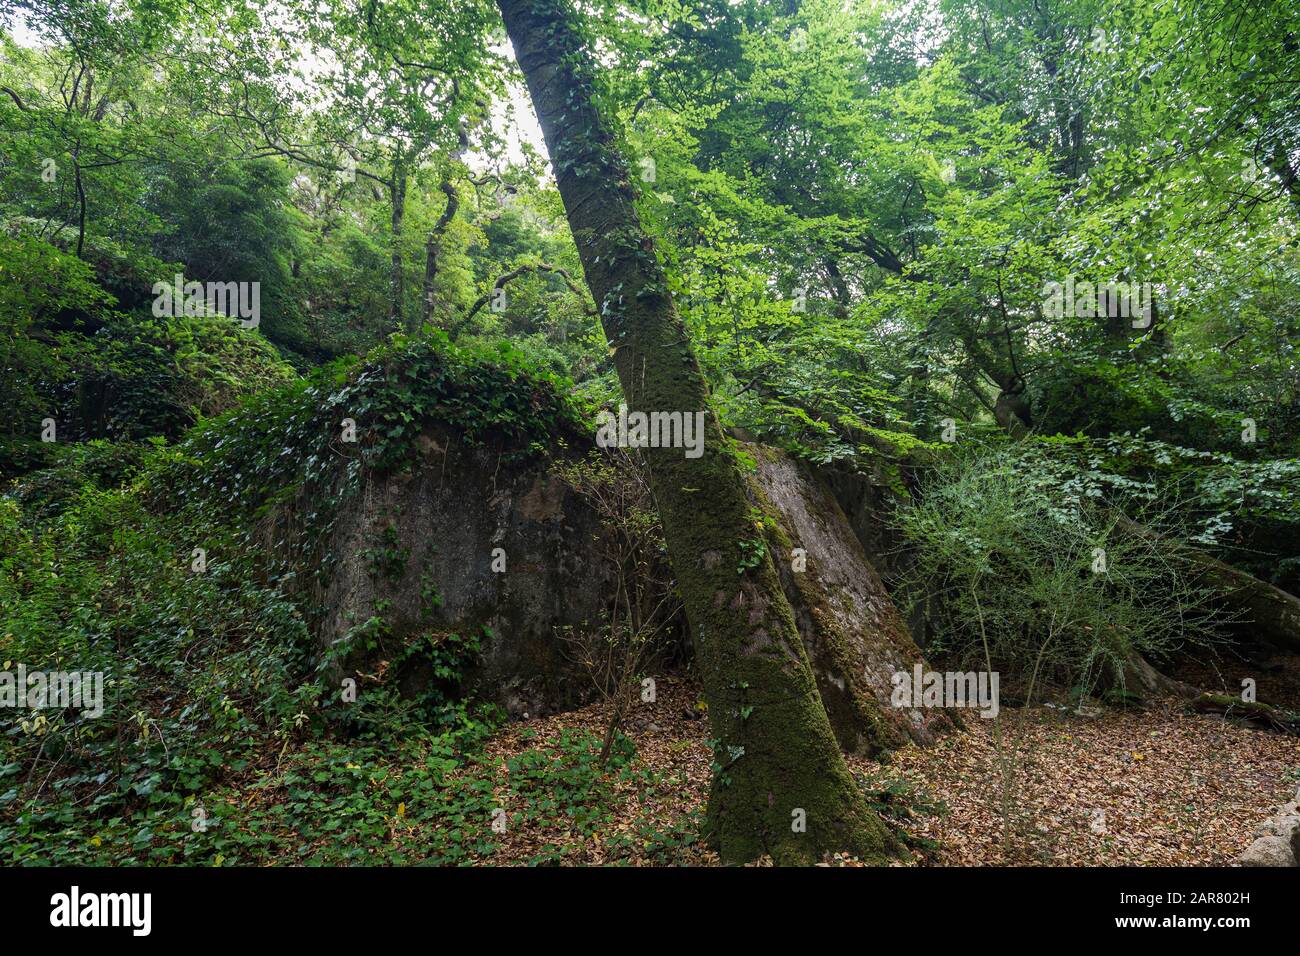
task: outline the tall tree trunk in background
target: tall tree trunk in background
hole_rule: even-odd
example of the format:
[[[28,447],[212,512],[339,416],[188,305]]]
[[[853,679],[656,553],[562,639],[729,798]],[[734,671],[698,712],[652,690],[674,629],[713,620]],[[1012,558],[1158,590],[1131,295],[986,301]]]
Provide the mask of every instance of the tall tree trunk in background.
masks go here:
[[[974,332],[967,330],[959,334],[968,354],[974,363],[1000,390],[991,412],[998,424],[1014,438],[1018,439],[1028,435],[1032,427],[1031,407],[1026,391],[1026,384],[1015,362],[1014,344],[1008,331],[1006,338],[1007,361],[1003,362],[994,352],[992,347],[987,347]],[[979,396],[978,380],[966,382],[967,386]]]
[[[83,254],[86,230],[87,210],[87,202],[80,161],[80,140],[78,140],[72,152],[75,187],[78,199],[78,235],[75,252],[77,258],[83,258]]]
[[[1280,180],[1296,212],[1300,212],[1300,172],[1290,160],[1290,153],[1283,140],[1278,140],[1270,153],[1269,167]]]
[[[463,118],[457,122],[458,146],[451,156],[451,161],[443,177],[440,188],[448,201],[426,243],[426,264],[423,285],[423,301],[421,317],[421,327],[428,326],[434,318],[434,286],[440,264],[444,238],[459,209],[460,203],[460,194],[453,177],[462,169],[461,165],[470,146],[469,123]],[[459,83],[452,80],[458,96],[460,88]]]
[[[852,296],[836,259],[832,256],[826,256],[823,261],[831,286],[834,298],[836,315],[841,318],[845,318],[849,316],[852,305]]]
[[[1024,393],[1024,384],[1016,379],[1010,379],[1001,385],[994,407],[994,416],[999,425],[1003,428],[1014,438],[1019,439],[1029,434],[1031,423],[1029,402]]]
[[[405,168],[400,158],[395,161],[390,186],[391,214],[390,319],[390,325],[394,331],[404,331],[403,303],[404,293],[401,242],[402,238],[407,184]]]
[[[426,242],[426,262],[422,296],[423,300],[421,326],[429,326],[434,317],[435,292],[434,288],[437,275],[444,237],[459,208],[460,200],[459,193],[449,174],[442,182],[440,187],[447,199],[447,204],[429,236]]]
[[[709,836],[725,863],[749,862],[769,852],[778,863],[809,863],[835,849],[879,861],[894,842],[887,829],[865,802],[838,749],[787,600],[769,554],[763,549],[764,529],[751,507],[740,465],[709,409],[706,385],[649,238],[640,225],[627,168],[614,147],[612,133],[596,109],[593,68],[565,0],[497,0],[532,98],[588,283],[598,307],[626,400],[632,410],[706,412],[703,455],[689,460],[680,448],[647,449],[651,486],[662,521],[671,561],[692,627],[717,753],[717,768],[709,803]]]

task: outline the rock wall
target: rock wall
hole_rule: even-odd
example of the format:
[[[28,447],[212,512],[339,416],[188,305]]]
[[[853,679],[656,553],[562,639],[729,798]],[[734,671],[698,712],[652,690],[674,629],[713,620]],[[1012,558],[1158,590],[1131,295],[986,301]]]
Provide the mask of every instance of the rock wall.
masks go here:
[[[390,635],[400,642],[487,629],[480,661],[466,671],[462,689],[501,704],[513,717],[571,709],[591,697],[589,681],[566,657],[555,630],[597,623],[612,594],[615,575],[597,558],[592,539],[607,532],[594,514],[544,463],[510,464],[506,455],[428,430],[421,436],[418,464],[400,473],[372,478],[341,515],[328,549],[339,557],[323,600],[326,610],[318,635],[323,649],[381,610]],[[943,712],[889,707],[890,676],[921,658],[861,543],[828,486],[806,466],[771,448],[751,447],[759,462],[754,493],[772,507],[779,529],[771,541],[824,702],[842,746],[850,752],[872,753],[910,740],[925,743],[950,724]],[[404,688],[415,689],[426,678],[415,668],[396,676]],[[806,550],[806,569],[796,571],[789,557],[794,546]],[[376,552],[403,557],[386,574]],[[689,638],[683,621],[679,636],[689,654]]]
[[[326,614],[318,636],[323,647],[338,640],[380,608],[393,636],[408,641],[423,634],[482,633],[480,660],[465,673],[462,690],[501,704],[513,717],[578,707],[590,694],[586,679],[565,659],[555,628],[598,621],[613,580],[610,570],[593,557],[592,537],[603,532],[596,518],[567,487],[543,466],[511,464],[497,451],[428,430],[420,438],[420,461],[410,470],[368,481],[354,504],[340,517],[330,549],[340,557],[325,595]],[[379,546],[406,554],[401,574],[376,574],[366,551]],[[398,675],[407,690],[420,684],[424,675],[415,672]],[[431,587],[438,596],[430,607]]]
[[[770,448],[757,448],[757,484],[781,530],[776,546],[785,589],[795,611],[798,627],[810,656],[822,699],[843,750],[868,755],[909,742],[928,743],[953,723],[945,710],[891,707],[892,675],[898,671],[909,673],[922,656],[829,484],[807,465]],[[803,552],[795,561],[795,548]]]

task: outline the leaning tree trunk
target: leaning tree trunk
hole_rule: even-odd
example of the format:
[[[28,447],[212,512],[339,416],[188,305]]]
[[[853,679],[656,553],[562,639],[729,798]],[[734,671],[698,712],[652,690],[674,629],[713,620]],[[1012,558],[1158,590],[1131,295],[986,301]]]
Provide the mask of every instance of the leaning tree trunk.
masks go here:
[[[1122,525],[1136,535],[1151,541],[1164,541],[1171,549],[1194,567],[1199,576],[1199,582],[1217,591],[1219,600],[1241,618],[1239,622],[1255,638],[1282,650],[1293,652],[1300,650],[1300,598],[1189,545],[1164,539],[1155,531],[1122,515],[1118,518]]]
[[[710,840],[726,863],[748,862],[768,853],[779,863],[812,863],[831,850],[845,850],[878,861],[895,844],[888,830],[865,802],[842,757],[821,702],[807,656],[764,539],[762,518],[752,512],[739,463],[709,410],[706,385],[649,238],[639,222],[628,172],[595,105],[594,69],[564,0],[497,0],[538,116],[587,281],[596,302],[626,400],[632,410],[706,412],[703,455],[690,460],[680,448],[647,449],[651,486],[661,518],[670,557],[691,626],[717,750],[708,814]]]

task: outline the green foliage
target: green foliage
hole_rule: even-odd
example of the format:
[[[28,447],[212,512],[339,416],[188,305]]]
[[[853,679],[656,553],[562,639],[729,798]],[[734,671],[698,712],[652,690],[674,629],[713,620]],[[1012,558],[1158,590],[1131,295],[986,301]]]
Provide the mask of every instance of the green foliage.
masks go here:
[[[151,187],[148,206],[162,225],[152,236],[152,251],[163,260],[180,262],[186,276],[229,282],[258,282],[263,317],[258,328],[268,339],[295,352],[320,355],[320,348],[303,322],[291,288],[293,263],[303,254],[300,217],[291,205],[288,188],[293,174],[286,165],[266,158],[249,162],[232,162],[210,169],[185,165],[172,166]]]
[[[33,336],[33,331],[45,331],[52,320],[70,310],[95,310],[108,301],[108,296],[97,285],[92,267],[22,232],[12,235],[0,232],[0,320],[3,324],[3,374],[0,378],[0,398],[7,410],[5,431],[7,442],[21,436],[36,440],[40,433],[40,422],[56,408],[44,383],[59,378],[66,368],[56,350]]]
[[[311,519],[330,517],[361,469],[398,469],[420,451],[415,441],[431,424],[464,441],[497,443],[503,454],[535,455],[581,420],[561,386],[508,347],[457,347],[437,338],[395,342],[367,363],[326,369],[308,381],[295,381],[203,424],[176,448],[95,442],[52,449],[55,465],[28,477],[0,502],[0,660],[37,669],[99,670],[105,674],[105,711],[95,720],[74,711],[7,716],[0,758],[0,833],[14,861],[28,862],[56,839],[67,861],[136,859],[157,862],[266,859],[287,831],[298,834],[299,859],[311,862],[370,859],[392,809],[370,805],[374,787],[327,738],[296,751],[304,737],[320,734],[337,702],[315,681],[322,659],[307,630],[311,609],[285,563],[258,546],[258,522],[306,492],[330,487],[340,495],[316,495]],[[418,728],[437,728],[441,770],[499,717],[458,700],[460,676],[487,634],[431,634],[399,648],[388,641],[381,608],[334,651],[378,650],[396,670],[413,666],[429,676],[424,692],[404,698],[390,685],[368,686],[345,723],[374,750],[375,767],[391,758],[386,748]],[[239,786],[268,753],[293,747],[310,778],[286,771],[282,785],[298,795],[245,826],[230,788]],[[478,817],[492,790],[445,793],[445,780],[433,773],[414,782],[440,820]],[[476,825],[450,831],[428,852],[444,863],[489,849]],[[390,526],[369,552],[374,574],[401,574],[408,560]],[[347,409],[360,423],[354,457],[338,462],[338,420]],[[307,552],[329,526],[288,522],[283,532]],[[345,818],[356,843],[333,851],[319,845]],[[190,812],[201,804],[212,826],[204,832],[190,830]],[[439,601],[435,582],[424,580],[423,599],[430,608]],[[205,550],[206,569],[194,571],[194,548]]]
[[[411,468],[430,439],[478,444],[522,460],[586,435],[584,412],[619,398],[608,342],[581,286],[577,250],[552,176],[580,172],[566,154],[549,158],[500,121],[511,106],[493,2],[236,3],[211,12],[165,0],[0,0],[0,456],[0,478],[19,477],[0,502],[0,659],[101,667],[111,680],[106,717],[6,715],[0,753],[0,843],[14,862],[273,862],[287,844],[298,862],[469,862],[493,853],[494,788],[518,800],[526,826],[557,813],[593,839],[634,762],[619,754],[614,778],[599,773],[582,736],[518,756],[504,782],[469,756],[496,716],[459,700],[459,678],[490,634],[477,630],[396,639],[381,604],[323,659],[306,638],[336,558],[321,547],[367,474]],[[1159,656],[1211,636],[1219,620],[1177,556],[1121,519],[1214,554],[1294,592],[1300,589],[1300,168],[1295,157],[1297,46],[1291,3],[1218,0],[936,0],[932,3],[695,1],[575,8],[599,68],[566,97],[595,96],[617,132],[597,150],[630,157],[629,185],[654,247],[618,235],[620,254],[662,261],[672,295],[725,425],[842,473],[868,473],[899,497],[937,645],[961,661],[991,661],[1025,682],[1111,683],[1133,653]],[[151,286],[179,272],[194,280],[259,281],[264,315],[255,332],[219,317],[153,317]],[[1121,316],[1048,313],[1044,288],[1067,279],[1147,283],[1156,306],[1148,326]],[[413,697],[378,679],[344,722],[315,670],[352,653],[430,678]],[[613,845],[614,858],[637,842],[671,863],[691,847],[693,823],[645,826]],[[365,546],[372,573],[391,582],[410,570],[393,527]],[[755,537],[736,542],[741,575],[764,560],[764,516],[755,513]],[[658,542],[630,564],[641,584],[662,561]],[[911,799],[888,784],[872,798],[886,817]],[[470,306],[512,272],[504,301],[469,315]],[[420,601],[431,620],[439,582],[420,575]],[[202,803],[213,826],[193,832],[189,813]],[[207,549],[208,572],[188,571],[192,548]],[[590,486],[610,477],[598,469],[568,475]],[[632,529],[648,531],[654,516],[638,505]]]
[[[57,442],[104,438],[138,441],[153,436],[176,437],[201,416],[221,413],[252,392],[290,380],[292,373],[262,338],[218,317],[143,318],[109,310],[114,298],[101,284],[112,271],[110,266],[93,267],[22,231],[0,236],[0,313],[5,314],[4,365],[8,371],[0,395],[12,411],[5,424],[4,442],[19,451],[41,437],[45,418],[55,419]],[[8,474],[20,474],[30,465],[17,455],[2,466]],[[34,465],[47,456],[27,452]]]
[[[255,759],[264,742],[290,736],[310,708],[310,691],[300,683],[307,675],[308,636],[300,612],[282,593],[253,581],[245,564],[227,558],[215,528],[177,528],[153,515],[133,486],[113,486],[112,468],[96,467],[65,466],[58,509],[48,499],[29,518],[12,499],[0,500],[0,655],[7,670],[17,661],[34,670],[100,671],[104,676],[104,714],[92,718],[83,711],[6,712],[0,747],[0,834],[13,859],[24,860],[72,828],[101,821],[144,820],[179,809],[185,799]],[[206,547],[212,556],[204,573],[193,573],[190,548]],[[132,838],[147,845],[147,822]]]
[[[1300,526],[1300,502],[1292,492],[1300,472],[1300,461],[1293,458],[1244,459],[1227,452],[1184,447],[1141,435],[1124,434],[1104,439],[1054,437],[1020,450],[1022,455],[1033,460],[1035,469],[1054,478],[1066,503],[1083,499],[1106,500],[1131,513],[1143,515],[1160,530],[1200,547],[1214,550],[1226,560],[1247,567],[1260,576],[1294,590],[1297,577],[1296,529]]]
[[[1213,643],[1226,620],[1212,592],[1198,583],[1195,568],[1166,540],[1156,539],[1116,510],[1097,475],[1066,478],[1038,449],[998,446],[970,451],[940,467],[924,480],[921,495],[902,512],[902,528],[916,555],[904,589],[913,608],[923,611],[935,629],[931,652],[947,653],[960,666],[996,670],[1025,688],[1024,700],[1049,680],[1063,686],[1124,686],[1126,666],[1138,655],[1162,661],[1176,651]]]
[[[331,533],[340,505],[357,492],[364,471],[387,472],[405,467],[422,454],[418,440],[431,426],[468,443],[494,443],[510,459],[544,455],[550,443],[578,427],[581,417],[558,378],[533,366],[520,351],[506,343],[457,346],[437,332],[427,337],[398,337],[363,363],[341,360],[316,372],[308,379],[268,393],[196,429],[178,449],[164,482],[183,493],[187,508],[219,513],[240,527],[245,544],[253,548],[258,522],[275,512],[283,519],[271,543],[279,556],[308,555],[323,582],[332,570],[327,556],[315,555],[315,548]],[[345,419],[355,424],[356,442],[345,441]]]

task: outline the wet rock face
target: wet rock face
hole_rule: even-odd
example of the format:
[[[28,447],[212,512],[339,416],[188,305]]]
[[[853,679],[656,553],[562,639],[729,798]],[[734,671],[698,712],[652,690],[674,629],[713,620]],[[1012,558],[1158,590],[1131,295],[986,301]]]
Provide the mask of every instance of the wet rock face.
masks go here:
[[[428,433],[421,439],[422,460],[408,471],[373,479],[340,517],[332,547],[339,560],[326,594],[326,616],[318,636],[325,647],[381,609],[391,633],[399,642],[446,633],[481,634],[481,655],[464,675],[461,690],[503,705],[512,716],[535,715],[578,706],[591,695],[587,679],[566,660],[554,629],[598,622],[614,578],[595,556],[591,540],[602,531],[596,518],[543,463],[510,464],[496,451]],[[397,675],[404,690],[417,690],[427,678],[416,669]]]

